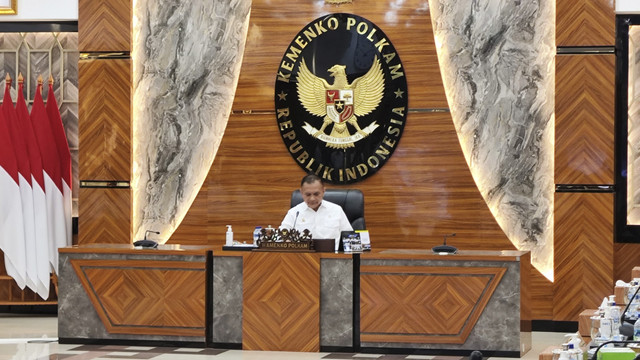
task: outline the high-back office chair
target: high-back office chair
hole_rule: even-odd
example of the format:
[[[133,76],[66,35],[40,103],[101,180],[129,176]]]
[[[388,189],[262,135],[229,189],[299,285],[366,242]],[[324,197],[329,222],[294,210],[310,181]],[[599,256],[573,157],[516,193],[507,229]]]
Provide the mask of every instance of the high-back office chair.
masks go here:
[[[364,197],[362,191],[355,189],[326,189],[324,195],[324,199],[342,207],[354,230],[366,230],[364,215]],[[303,201],[302,195],[298,189],[292,192],[291,201],[291,207],[294,207]]]

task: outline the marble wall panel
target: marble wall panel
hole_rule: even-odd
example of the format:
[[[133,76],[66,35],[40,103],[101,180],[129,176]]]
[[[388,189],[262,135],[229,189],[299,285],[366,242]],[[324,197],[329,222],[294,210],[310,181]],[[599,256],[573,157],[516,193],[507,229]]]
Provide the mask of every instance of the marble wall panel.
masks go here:
[[[440,65],[450,108],[463,151],[478,187],[494,216],[511,241],[521,250],[532,250],[532,264],[548,277],[552,277],[552,230],[554,185],[553,176],[553,163],[554,57],[555,53],[553,11],[555,1],[505,1],[497,0],[472,3],[452,0],[430,0],[430,6]]]
[[[133,169],[134,173],[133,232],[135,237],[141,237],[146,229],[154,229],[161,232],[160,238],[167,239],[179,224],[196,196],[211,166],[226,126],[238,78],[248,25],[251,0],[200,2],[175,0],[159,2],[150,0],[141,0],[134,3],[133,32],[133,120],[134,126]]]
[[[627,121],[628,125],[627,142],[627,224],[640,225],[640,26],[629,26],[629,51],[628,88],[628,117]]]

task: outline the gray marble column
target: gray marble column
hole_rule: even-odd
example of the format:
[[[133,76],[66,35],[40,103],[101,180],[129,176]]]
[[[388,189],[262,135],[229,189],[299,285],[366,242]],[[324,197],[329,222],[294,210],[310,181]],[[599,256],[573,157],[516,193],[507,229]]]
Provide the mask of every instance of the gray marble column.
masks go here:
[[[477,186],[500,226],[518,249],[532,251],[532,264],[548,277],[553,275],[553,201],[554,185],[553,150],[555,25],[554,0],[522,1],[492,0],[429,0],[440,66],[452,115],[462,148]]]
[[[199,1],[175,0],[136,0],[133,11],[133,130],[133,232],[136,239],[143,237],[145,230],[151,229],[162,232],[158,238],[166,240],[182,220],[201,187],[209,171],[227,124],[239,75],[247,32],[251,0]]]

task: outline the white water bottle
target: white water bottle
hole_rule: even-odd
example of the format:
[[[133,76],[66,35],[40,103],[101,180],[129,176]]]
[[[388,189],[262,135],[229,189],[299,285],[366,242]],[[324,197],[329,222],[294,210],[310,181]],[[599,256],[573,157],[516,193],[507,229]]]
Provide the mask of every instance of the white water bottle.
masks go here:
[[[225,245],[228,246],[233,246],[233,235],[232,226],[230,225],[226,225],[227,227],[226,237],[226,241]]]
[[[612,340],[618,340],[620,333],[619,328],[620,330],[620,318],[621,316],[620,309],[615,302],[614,295],[609,296],[608,306],[609,312],[608,316],[612,319]]]

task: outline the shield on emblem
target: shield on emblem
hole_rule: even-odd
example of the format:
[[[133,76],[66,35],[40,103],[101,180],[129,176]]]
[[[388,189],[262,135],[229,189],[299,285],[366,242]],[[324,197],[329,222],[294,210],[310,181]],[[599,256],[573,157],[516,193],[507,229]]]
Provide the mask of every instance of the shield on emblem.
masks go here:
[[[339,123],[346,121],[353,115],[353,90],[326,90],[326,102],[327,114],[334,122]]]

